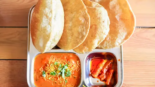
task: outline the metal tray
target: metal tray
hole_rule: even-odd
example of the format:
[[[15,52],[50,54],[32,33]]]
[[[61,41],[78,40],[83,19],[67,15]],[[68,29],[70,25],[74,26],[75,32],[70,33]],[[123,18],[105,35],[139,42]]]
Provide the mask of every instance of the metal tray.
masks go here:
[[[115,86],[113,87],[121,87],[121,86],[123,82],[123,65],[122,50],[122,46],[119,46],[121,47],[117,47],[112,49],[105,50],[101,49],[96,49],[89,53],[84,54],[80,54],[73,51],[74,50],[67,51],[60,49],[51,49],[48,53],[50,52],[55,53],[55,52],[60,53],[64,52],[67,53],[69,52],[74,53],[80,58],[81,66],[81,81],[79,85],[79,87],[83,87],[84,85],[88,87],[91,87],[95,85],[97,86],[98,84],[98,86],[102,83],[96,83],[96,81],[92,79],[89,75],[89,71],[88,73],[89,68],[87,64],[88,60],[87,62],[88,54],[89,55],[92,53],[104,52],[108,52],[113,54],[115,56],[116,60],[120,59],[120,61],[117,61],[117,82]],[[33,6],[30,10],[28,17],[28,36],[27,57],[27,82],[29,86],[30,87],[35,87],[33,75],[34,71],[34,60],[37,54],[38,55],[40,53],[34,46],[32,42],[31,36],[30,33],[30,26],[29,28],[32,12],[33,14],[33,10],[35,6]]]

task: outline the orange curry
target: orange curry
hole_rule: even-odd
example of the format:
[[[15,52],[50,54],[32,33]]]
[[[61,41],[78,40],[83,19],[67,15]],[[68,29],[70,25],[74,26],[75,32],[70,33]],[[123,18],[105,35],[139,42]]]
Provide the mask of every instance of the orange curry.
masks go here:
[[[80,61],[78,57],[78,56],[73,53],[44,53],[36,56],[34,63],[34,82],[36,86],[37,87],[76,87],[80,84],[81,76],[81,66]]]

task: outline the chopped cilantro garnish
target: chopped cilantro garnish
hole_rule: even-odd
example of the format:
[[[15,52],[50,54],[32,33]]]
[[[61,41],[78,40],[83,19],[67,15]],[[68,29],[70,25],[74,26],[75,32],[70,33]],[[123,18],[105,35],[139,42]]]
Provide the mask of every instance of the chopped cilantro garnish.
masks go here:
[[[42,73],[43,78],[44,77],[46,77],[46,72],[44,70]]]
[[[62,64],[59,64],[59,68],[63,67],[62,66]]]
[[[67,79],[65,79],[65,85],[67,83]]]
[[[62,73],[62,77],[65,78],[65,69],[63,68],[61,72]]]
[[[63,70],[62,69],[62,65],[60,64],[58,68],[59,71]]]
[[[63,65],[57,62],[54,62],[54,65],[56,65],[55,68],[56,68],[55,71],[49,72],[51,73],[49,74],[54,76],[56,75],[63,76],[61,77],[65,79],[65,75],[67,77],[71,76],[71,72],[68,68],[68,64]],[[44,70],[43,73],[43,77],[46,77],[46,74]]]
[[[69,77],[71,75],[71,71],[69,70],[67,70],[66,75],[66,77]]]
[[[58,62],[55,62],[54,65],[58,65]]]
[[[58,74],[58,75],[62,75],[60,71]]]
[[[68,67],[67,63],[66,65],[64,65],[61,71],[63,79],[64,77],[65,79],[65,72]]]
[[[68,64],[63,65],[66,66],[68,67]]]
[[[56,72],[54,71],[49,74],[51,75],[56,75]]]

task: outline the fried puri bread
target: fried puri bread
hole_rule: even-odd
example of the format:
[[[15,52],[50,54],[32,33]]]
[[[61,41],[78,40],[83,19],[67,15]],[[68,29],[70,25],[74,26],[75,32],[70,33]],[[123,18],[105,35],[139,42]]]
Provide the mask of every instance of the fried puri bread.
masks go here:
[[[83,53],[90,52],[94,49],[104,40],[107,35],[108,35],[110,22],[107,11],[104,8],[104,7],[99,4],[98,3],[87,0],[83,0],[85,5],[86,5],[88,13],[90,17],[90,29],[87,37],[83,43],[73,50],[79,53]]]
[[[44,52],[48,51],[55,46],[56,46],[56,45],[60,39],[61,38],[64,27],[64,13],[61,1],[59,0],[39,0],[34,9],[32,15],[32,17],[30,21],[30,29],[33,45],[34,43],[35,48],[39,51],[43,53]]]
[[[87,12],[86,6],[84,4],[82,0],[61,0],[62,2],[63,7],[64,9],[65,19],[64,30],[61,38],[58,44],[56,45],[62,49],[66,50],[70,50],[75,48],[81,44],[82,44],[82,43],[86,38],[88,34],[90,25],[90,18]]]
[[[131,9],[127,1],[125,0],[90,0],[93,1],[98,2],[100,4],[107,10],[110,20],[110,29],[109,33],[103,42],[98,46],[99,48],[108,49],[118,46],[119,46],[125,42],[132,34],[135,28],[135,18]]]

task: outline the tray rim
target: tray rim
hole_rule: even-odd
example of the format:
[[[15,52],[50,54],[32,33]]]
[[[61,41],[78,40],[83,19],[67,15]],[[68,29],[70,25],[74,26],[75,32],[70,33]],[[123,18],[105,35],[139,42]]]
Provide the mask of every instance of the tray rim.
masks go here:
[[[31,86],[30,84],[32,84],[29,79],[30,79],[29,75],[30,71],[29,73],[30,69],[30,66],[31,68],[32,64],[29,64],[30,59],[29,54],[30,56],[30,37],[31,39],[30,34],[30,26],[29,28],[30,23],[30,19],[33,8],[34,10],[35,5],[31,7],[29,11],[28,18],[28,28],[27,33],[28,31],[27,40],[27,80],[28,86],[32,87]],[[121,82],[118,84],[119,85],[114,87],[121,87],[123,83],[124,77],[124,73],[123,58],[123,47],[121,44],[120,48],[120,52],[121,62],[120,60],[121,64],[120,62],[121,66],[120,64],[121,74]],[[79,53],[74,52],[73,50],[67,51],[65,51],[61,49],[54,49],[51,51],[51,50],[47,52],[44,53],[46,53],[50,52],[50,53],[57,52],[62,53],[63,52],[68,53],[69,52],[74,53],[79,57],[81,64],[81,66],[82,67],[86,67],[85,66],[84,64],[86,63],[83,64],[84,66],[82,66],[82,61],[81,60],[78,54]],[[104,49],[95,49],[94,51],[84,54],[85,56],[86,54],[86,57],[90,54],[93,53],[103,51],[101,52],[105,51],[106,53],[106,50]],[[86,71],[84,69],[83,71],[81,67],[81,76],[81,81],[79,85],[80,86],[84,85],[85,84],[87,86],[85,82],[86,81],[82,79],[82,76],[84,78],[82,74],[82,72]],[[107,51],[108,52],[109,52],[115,55],[113,52]],[[38,55],[40,52],[37,52]],[[85,60],[86,58],[84,58],[84,62]],[[116,58],[117,60],[117,57]]]

